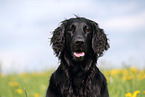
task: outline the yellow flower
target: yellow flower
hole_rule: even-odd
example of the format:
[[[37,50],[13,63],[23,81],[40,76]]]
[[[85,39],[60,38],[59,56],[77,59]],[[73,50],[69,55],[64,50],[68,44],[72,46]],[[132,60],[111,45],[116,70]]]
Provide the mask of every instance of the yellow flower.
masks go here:
[[[137,97],[137,96],[140,92],[141,91],[138,90],[134,91],[134,92],[132,97]]]
[[[14,83],[10,81],[9,83],[8,81],[9,86],[14,86]]]
[[[17,82],[13,82],[11,81],[7,84],[9,84],[9,86],[17,88],[19,85]]]
[[[36,94],[35,92],[34,97],[40,97],[40,96],[37,92]]]
[[[130,67],[130,69],[132,72],[136,72],[136,67],[134,66],[132,67]]]
[[[143,91],[143,94],[145,94],[145,91]]]
[[[20,94],[24,93],[23,92],[23,90],[21,89],[17,89],[17,93]]]
[[[129,92],[130,93],[125,94],[125,97],[137,97],[137,96],[140,92],[141,91],[137,90],[136,91],[135,90],[133,94]]]
[[[25,77],[26,75],[26,73],[20,73],[19,76],[21,77]]]
[[[2,73],[1,75],[0,73],[0,77],[3,78],[6,76]]]
[[[115,69],[111,71],[111,75],[114,76],[115,75],[119,75],[121,73],[120,69]]]
[[[109,82],[109,77],[106,77],[107,82]]]
[[[14,87],[18,88],[17,87],[20,85],[16,82],[14,82]]]
[[[125,94],[125,97],[132,97],[132,93],[128,92],[130,93]]]
[[[39,76],[38,75],[38,73],[34,72],[31,74],[35,77]]]

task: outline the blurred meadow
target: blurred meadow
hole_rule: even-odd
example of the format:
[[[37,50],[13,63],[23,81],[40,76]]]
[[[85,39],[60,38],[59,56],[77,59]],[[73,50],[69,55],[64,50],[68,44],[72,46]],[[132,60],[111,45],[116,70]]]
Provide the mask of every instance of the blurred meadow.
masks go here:
[[[34,72],[30,73],[26,72],[17,74],[8,74],[6,75],[1,73],[0,76],[0,97],[45,97],[46,92],[48,84],[49,84],[49,79],[54,70],[49,70],[51,71],[43,72]],[[129,68],[115,69],[101,70],[104,74],[105,75],[107,80],[110,97],[145,97],[145,69],[138,69],[135,67],[127,67]]]

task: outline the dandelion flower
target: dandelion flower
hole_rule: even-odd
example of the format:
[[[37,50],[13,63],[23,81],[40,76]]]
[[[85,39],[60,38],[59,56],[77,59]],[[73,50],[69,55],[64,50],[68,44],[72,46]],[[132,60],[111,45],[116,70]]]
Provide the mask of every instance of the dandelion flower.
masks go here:
[[[40,97],[40,96],[37,92],[36,94],[35,92],[34,97]]]
[[[13,82],[12,81],[8,82],[8,84],[9,86],[17,88],[19,85],[17,82]]]
[[[132,66],[134,67],[130,67],[130,69],[132,72],[136,72],[136,67]]]
[[[9,86],[14,86],[14,84],[11,80],[9,83],[8,81]]]
[[[5,75],[4,74],[0,74],[0,75],[1,78],[5,78]]]
[[[24,93],[23,92],[23,90],[21,89],[17,89],[17,93],[20,94]]]
[[[125,97],[132,97],[132,93],[128,92],[130,93],[125,94]]]
[[[134,91],[134,92],[132,97],[137,97],[137,96],[140,92],[141,91],[138,90]]]
[[[20,85],[16,82],[14,82],[14,87],[18,88],[17,87]]]
[[[38,73],[34,72],[31,74],[35,77],[39,76],[38,75]]]

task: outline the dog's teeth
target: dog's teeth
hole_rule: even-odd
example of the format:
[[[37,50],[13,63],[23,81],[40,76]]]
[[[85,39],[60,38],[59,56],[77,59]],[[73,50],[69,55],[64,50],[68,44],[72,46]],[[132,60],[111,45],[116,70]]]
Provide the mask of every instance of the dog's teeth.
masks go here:
[[[82,57],[86,54],[83,52],[81,52],[77,53],[79,52],[74,52],[74,55],[77,57]]]

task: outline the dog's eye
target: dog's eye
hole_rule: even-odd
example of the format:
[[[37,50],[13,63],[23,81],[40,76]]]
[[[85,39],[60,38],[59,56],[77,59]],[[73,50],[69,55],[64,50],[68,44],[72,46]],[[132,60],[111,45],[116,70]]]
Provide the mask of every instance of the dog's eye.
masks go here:
[[[68,30],[69,32],[73,32],[75,28],[75,26],[73,24]]]
[[[86,26],[85,30],[86,34],[88,32],[90,32],[90,28],[87,28]]]
[[[86,29],[86,32],[89,32],[89,29]]]

